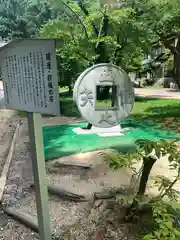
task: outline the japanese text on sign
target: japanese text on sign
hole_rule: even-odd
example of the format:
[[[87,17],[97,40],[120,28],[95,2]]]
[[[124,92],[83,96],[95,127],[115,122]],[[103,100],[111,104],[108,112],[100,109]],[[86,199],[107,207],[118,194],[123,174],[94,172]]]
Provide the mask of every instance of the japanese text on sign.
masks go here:
[[[50,42],[45,42],[48,47],[39,47],[32,45],[24,51],[23,46],[19,45],[18,52],[16,47],[15,49],[10,51],[5,51],[4,57],[2,62],[3,66],[3,79],[5,95],[5,100],[8,108],[17,109],[29,111],[53,114],[59,114],[59,106],[58,83],[57,75],[56,58],[55,49],[52,48]]]

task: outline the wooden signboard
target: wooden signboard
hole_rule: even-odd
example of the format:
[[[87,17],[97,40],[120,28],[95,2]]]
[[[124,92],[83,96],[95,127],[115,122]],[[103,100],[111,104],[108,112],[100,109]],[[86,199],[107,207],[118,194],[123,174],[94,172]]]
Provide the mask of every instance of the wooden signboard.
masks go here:
[[[18,110],[22,110],[27,112],[29,132],[31,151],[32,164],[35,188],[36,196],[36,202],[38,215],[39,231],[41,240],[48,240],[52,239],[52,234],[50,224],[48,197],[46,179],[45,164],[43,140],[41,118],[41,114],[59,115],[60,111],[59,104],[59,91],[57,74],[56,55],[55,40],[49,39],[26,39],[24,40],[16,40],[6,44],[0,48],[0,60],[2,75],[6,108]]]

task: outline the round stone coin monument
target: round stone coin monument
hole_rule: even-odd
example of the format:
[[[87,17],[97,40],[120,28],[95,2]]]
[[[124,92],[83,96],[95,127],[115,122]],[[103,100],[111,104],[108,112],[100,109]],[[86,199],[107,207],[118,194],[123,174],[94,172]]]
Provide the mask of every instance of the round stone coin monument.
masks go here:
[[[73,98],[77,105],[79,111],[82,117],[95,127],[91,130],[95,129],[101,132],[105,132],[108,130],[102,130],[110,128],[108,132],[118,125],[120,130],[120,121],[125,119],[131,112],[134,102],[134,90],[133,85],[128,75],[119,67],[109,63],[104,63],[95,65],[85,70],[79,77],[76,82],[74,87]],[[108,94],[110,98],[106,100],[101,100],[101,92],[108,88]]]

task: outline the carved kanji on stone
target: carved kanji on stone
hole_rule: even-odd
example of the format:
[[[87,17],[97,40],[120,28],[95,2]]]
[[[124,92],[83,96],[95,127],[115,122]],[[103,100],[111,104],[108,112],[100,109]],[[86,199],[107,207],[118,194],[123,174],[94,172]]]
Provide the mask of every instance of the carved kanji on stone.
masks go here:
[[[125,103],[127,104],[131,104],[131,103],[133,100],[133,96],[131,92],[127,92],[125,95]]]
[[[93,95],[92,90],[87,90],[86,86],[82,92],[80,92],[80,95],[82,95],[81,98],[82,103],[79,105],[83,107],[89,102],[91,105],[92,107],[93,105]]]
[[[131,92],[127,92],[125,88],[119,88],[118,95],[120,98],[120,103],[122,108],[125,104],[131,104],[133,100],[133,93]]]
[[[112,77],[112,71],[111,67],[110,69],[106,67],[104,67],[104,70],[101,74],[101,76],[108,77]]]
[[[103,122],[105,122],[111,125],[113,125],[117,124],[117,122],[112,120],[111,117],[112,119],[112,114],[109,114],[107,111],[101,115],[101,118],[98,123],[101,124]]]

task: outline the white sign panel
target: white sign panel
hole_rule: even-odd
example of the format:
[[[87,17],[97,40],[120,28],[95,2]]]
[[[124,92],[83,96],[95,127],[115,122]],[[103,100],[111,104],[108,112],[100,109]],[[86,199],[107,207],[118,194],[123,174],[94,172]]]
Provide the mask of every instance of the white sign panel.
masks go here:
[[[56,56],[55,41],[53,40],[24,40],[12,43],[0,53],[1,57],[1,65],[5,99],[6,107],[10,109],[23,110],[30,112],[37,112],[46,114],[59,115],[60,111],[59,104],[59,89],[58,84]]]

